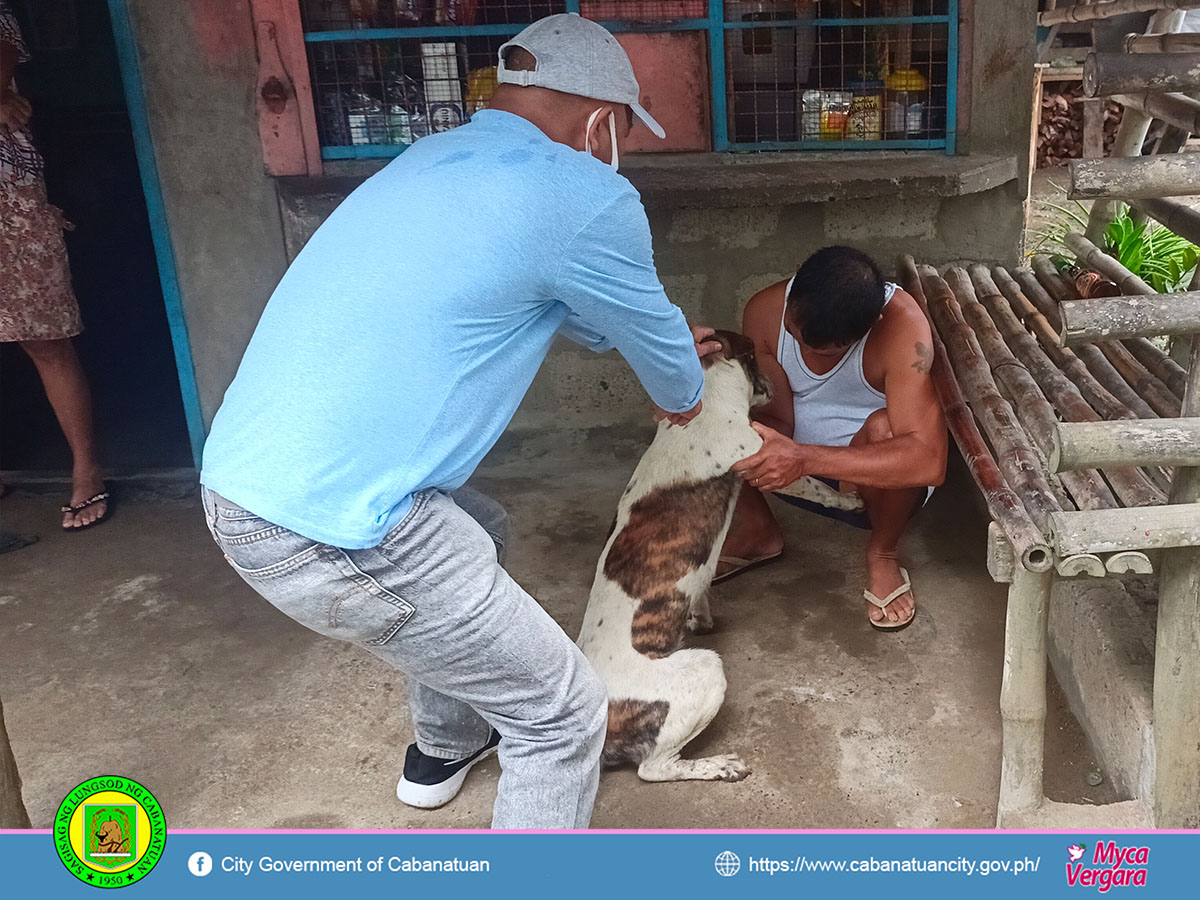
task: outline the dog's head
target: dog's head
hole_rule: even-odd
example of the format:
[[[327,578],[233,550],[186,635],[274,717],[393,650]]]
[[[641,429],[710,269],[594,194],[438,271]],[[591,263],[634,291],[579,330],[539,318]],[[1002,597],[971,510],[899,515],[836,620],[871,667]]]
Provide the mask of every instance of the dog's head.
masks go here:
[[[751,389],[751,406],[758,406],[766,403],[771,399],[773,392],[772,382],[762,371],[757,362],[753,339],[734,331],[716,330],[712,338],[721,344],[722,350],[718,353],[710,354],[704,361],[706,367],[719,359],[729,360],[738,363],[744,372]]]

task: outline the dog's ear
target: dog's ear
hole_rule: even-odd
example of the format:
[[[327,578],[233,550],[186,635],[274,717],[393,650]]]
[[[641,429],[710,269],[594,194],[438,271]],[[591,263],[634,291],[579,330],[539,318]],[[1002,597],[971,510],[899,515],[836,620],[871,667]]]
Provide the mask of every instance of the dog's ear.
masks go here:
[[[768,402],[773,394],[773,384],[758,365],[753,339],[737,332],[718,330],[713,337],[722,344],[722,357],[740,363],[752,387],[753,396],[751,404],[757,406]],[[713,360],[718,356],[714,352],[708,359]]]
[[[729,338],[733,333],[720,330],[716,330],[709,340],[717,341],[721,346],[721,350],[709,354],[701,359],[702,367],[706,369],[719,360],[730,359],[734,358],[733,351]]]

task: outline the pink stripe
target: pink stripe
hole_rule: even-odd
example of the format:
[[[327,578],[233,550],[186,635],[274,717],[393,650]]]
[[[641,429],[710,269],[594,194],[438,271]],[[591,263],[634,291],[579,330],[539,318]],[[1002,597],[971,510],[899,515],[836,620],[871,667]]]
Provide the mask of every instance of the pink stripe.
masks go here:
[[[493,831],[488,829],[178,829],[168,828],[168,834],[189,835],[441,835],[596,835],[717,835],[740,836],[777,835],[991,835],[1074,835],[1098,833],[1117,835],[1185,835],[1196,837],[1199,831],[1186,829],[1074,829],[1012,829],[1008,830],[990,829],[753,829],[648,829],[534,830]],[[0,829],[0,835],[52,835],[51,829]]]
[[[1027,829],[1000,830],[996,829],[869,829],[612,829],[564,830],[528,830],[494,831],[486,829],[256,829],[168,829],[168,833],[193,835],[208,834],[249,835],[273,834],[356,835],[456,835],[483,834],[516,835],[718,835],[741,836],[774,835],[987,835],[1017,834],[1022,835],[1074,835],[1094,833],[1136,835],[1197,835],[1198,831],[1183,829],[1093,830],[1049,829],[1045,830]]]

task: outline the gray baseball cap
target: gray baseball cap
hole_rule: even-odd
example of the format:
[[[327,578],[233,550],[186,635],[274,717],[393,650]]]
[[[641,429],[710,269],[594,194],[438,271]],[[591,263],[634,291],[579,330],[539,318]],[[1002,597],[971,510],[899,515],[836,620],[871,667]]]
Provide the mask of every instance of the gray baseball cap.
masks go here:
[[[498,83],[541,87],[579,96],[628,105],[639,119],[659,138],[666,137],[663,128],[639,103],[640,89],[628,56],[615,37],[599,24],[574,13],[550,15],[533,23],[499,48],[497,76]],[[505,68],[504,55],[512,47],[521,47],[535,57],[536,67],[530,71],[512,71]]]

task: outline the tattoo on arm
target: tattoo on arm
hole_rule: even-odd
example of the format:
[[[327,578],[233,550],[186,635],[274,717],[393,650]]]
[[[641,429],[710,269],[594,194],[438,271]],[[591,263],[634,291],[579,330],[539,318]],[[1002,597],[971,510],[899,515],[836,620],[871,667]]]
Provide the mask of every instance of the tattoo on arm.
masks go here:
[[[922,374],[928,374],[931,370],[934,357],[934,352],[932,347],[926,345],[922,342],[916,342],[915,347],[917,357],[916,361],[912,363],[912,367]]]

